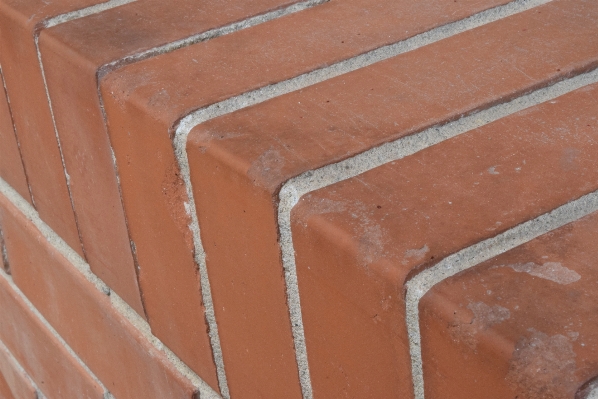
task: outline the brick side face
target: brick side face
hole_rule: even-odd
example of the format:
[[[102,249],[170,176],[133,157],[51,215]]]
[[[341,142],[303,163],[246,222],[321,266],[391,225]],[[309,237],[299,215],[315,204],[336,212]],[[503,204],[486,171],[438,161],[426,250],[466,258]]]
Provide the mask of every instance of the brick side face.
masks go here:
[[[204,399],[441,398],[598,399],[598,346],[594,241],[598,231],[598,5],[595,0],[252,0],[174,0],[0,0],[0,398],[171,398]]]

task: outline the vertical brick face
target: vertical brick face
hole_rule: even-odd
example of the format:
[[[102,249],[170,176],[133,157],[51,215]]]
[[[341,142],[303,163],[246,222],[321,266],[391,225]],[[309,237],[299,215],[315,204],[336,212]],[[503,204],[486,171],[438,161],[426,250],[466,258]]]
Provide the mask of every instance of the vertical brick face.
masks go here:
[[[190,313],[196,312],[197,302],[190,302],[188,291],[194,289],[193,241],[188,226],[190,220],[185,210],[186,194],[172,147],[175,124],[190,111],[269,84],[289,78],[393,42],[503,3],[498,1],[451,3],[428,1],[420,8],[408,2],[331,1],[307,10],[126,67],[107,75],[102,85],[109,130],[121,178],[124,205],[141,266],[140,279],[147,308],[162,309],[161,314],[149,317],[158,333],[157,319],[164,326],[180,326],[179,331],[187,331]],[[231,393],[259,396],[269,392],[285,392],[286,397],[300,397],[278,250],[275,212],[271,192],[256,188],[241,176],[217,175],[225,181],[244,188],[212,186],[220,208],[229,212],[220,215],[223,229],[213,233],[229,239],[225,242],[206,244],[211,279],[221,266],[220,259],[226,258],[226,275],[212,286]],[[228,200],[221,190],[241,200],[248,208],[227,208]],[[258,231],[252,223],[257,221],[268,228]],[[237,264],[239,269],[229,270],[231,264]],[[271,372],[277,375],[275,379],[267,377]],[[234,296],[234,302],[223,297]],[[206,212],[213,215],[211,205]],[[203,188],[211,184],[202,182]]]
[[[21,196],[31,202],[31,199],[26,178],[15,134],[12,115],[4,86],[4,79],[0,70],[0,177],[7,182],[18,191]]]
[[[598,375],[598,349],[596,285],[597,278],[595,238],[598,232],[598,214],[594,214],[561,228],[440,283],[424,296],[420,303],[420,323],[426,394],[432,397],[458,398],[469,397],[502,398],[510,397],[527,398],[574,398],[584,383]]]
[[[267,363],[264,356],[272,342],[285,342],[281,332],[288,331],[288,319],[282,319],[284,291],[276,222],[278,189],[285,181],[306,171],[339,161],[375,146],[454,119],[596,66],[596,20],[598,13],[595,3],[579,1],[556,1],[544,6],[516,15],[282,97],[200,124],[190,134],[187,148],[196,203],[207,260],[216,313],[221,330],[225,360],[230,371],[255,361],[252,371]],[[356,396],[391,395],[399,386],[363,382],[381,380],[374,367],[358,369],[366,374],[352,373],[351,388]],[[386,365],[384,375],[395,382],[390,370],[403,370],[402,381],[409,381],[408,355],[404,341],[395,348],[375,350],[377,361]],[[341,397],[346,381],[340,366],[326,363],[317,367],[333,367],[336,374],[326,391],[315,391],[326,397]],[[321,285],[317,307],[332,311],[325,317],[334,317],[337,306],[349,311],[355,307],[351,301],[339,303],[338,298],[322,301],[328,287]],[[396,300],[400,295],[392,285],[381,284],[371,292],[387,292]],[[234,327],[245,321],[248,334],[240,337]],[[337,343],[340,326],[326,341]],[[327,385],[324,374],[320,374],[313,383]],[[403,382],[401,392],[410,396],[409,383]],[[383,344],[386,338],[361,331]],[[323,252],[316,255],[331,262],[336,260]],[[261,332],[265,325],[270,326],[268,335]],[[265,348],[254,355],[251,348]],[[346,356],[354,349],[342,348]],[[402,357],[391,355],[400,349]],[[399,320],[391,328],[400,329]]]
[[[348,392],[357,397],[394,397],[398,391],[409,396],[411,388],[409,345],[405,328],[404,282],[413,274],[430,267],[449,255],[495,235],[597,189],[595,172],[598,158],[594,156],[598,86],[594,85],[510,116],[371,171],[304,196],[292,213],[293,235],[308,354],[315,396],[338,397]],[[492,363],[492,355],[481,360]],[[454,392],[462,392],[456,383]]]
[[[0,4],[0,62],[3,72],[22,155],[35,204],[43,219],[68,242],[70,246],[83,254],[76,223],[70,200],[67,183],[55,134],[41,70],[39,65],[36,44],[36,33],[43,29],[44,20],[58,15],[83,8],[101,2],[100,0],[65,0],[53,1],[49,4],[36,0],[2,0]]]
[[[104,391],[76,360],[68,353],[62,344],[40,321],[31,311],[20,296],[16,293],[4,276],[0,276],[0,338],[48,398],[90,398],[103,399]]]
[[[5,344],[0,343],[0,393],[4,394],[3,398],[28,399],[38,399],[37,395],[37,391],[30,378],[22,368],[16,361],[13,356],[4,345]]]
[[[117,398],[155,397],[192,398],[196,391],[190,381],[183,377],[166,358],[164,354],[153,347],[110,303],[109,297],[102,293],[41,236],[40,232],[4,197],[0,197],[0,206],[3,227],[7,238],[7,248],[11,265],[12,275],[16,284],[40,312],[111,392]]]

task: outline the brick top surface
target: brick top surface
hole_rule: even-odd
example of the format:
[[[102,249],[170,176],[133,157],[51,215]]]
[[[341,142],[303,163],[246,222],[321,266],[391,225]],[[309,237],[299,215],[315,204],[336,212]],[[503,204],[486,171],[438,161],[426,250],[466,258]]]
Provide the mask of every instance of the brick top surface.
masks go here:
[[[337,78],[207,122],[194,129],[189,138],[190,152],[206,151],[223,160],[235,159],[231,163],[258,183],[272,190],[286,180],[307,170],[335,162],[383,143],[459,117],[497,102],[506,101],[516,95],[597,65],[598,59],[598,3],[593,1],[559,0],[438,42]]]
[[[296,76],[370,50],[404,39],[433,28],[465,17],[493,6],[504,4],[505,0],[464,1],[455,3],[433,0],[423,2],[355,0],[342,1],[332,0],[326,3],[247,29],[144,61],[124,68],[106,78],[103,89],[121,102],[128,101],[169,126],[188,112],[245,92]]]
[[[89,7],[104,2],[101,0],[54,0],[50,1],[44,0],[1,0],[0,7],[12,14],[13,17],[19,19],[27,26],[32,27],[36,27],[38,23],[55,16]]]

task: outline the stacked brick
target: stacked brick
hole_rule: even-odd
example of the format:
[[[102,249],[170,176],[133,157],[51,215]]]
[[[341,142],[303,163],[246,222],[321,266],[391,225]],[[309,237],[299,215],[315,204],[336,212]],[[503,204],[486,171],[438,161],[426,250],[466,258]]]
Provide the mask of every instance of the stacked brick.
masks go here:
[[[391,0],[253,0],[249,1],[67,0],[0,0],[0,249],[0,398],[430,398],[598,398],[598,267],[594,242],[598,229],[598,7],[595,0]]]

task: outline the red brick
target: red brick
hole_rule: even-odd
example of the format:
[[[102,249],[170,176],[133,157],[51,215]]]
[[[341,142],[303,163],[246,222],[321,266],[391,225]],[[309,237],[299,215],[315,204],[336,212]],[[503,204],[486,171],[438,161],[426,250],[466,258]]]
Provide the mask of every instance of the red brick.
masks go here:
[[[98,94],[98,79],[104,66],[153,48],[290,4],[292,0],[265,0],[246,2],[241,5],[236,1],[205,2],[199,6],[196,0],[178,1],[175,7],[170,3],[159,0],[132,3],[47,29],[40,36],[40,48],[59,135],[84,248],[93,271],[140,313],[144,315],[126,223],[101,106],[102,101]],[[218,387],[211,348],[201,304],[200,289],[197,278],[191,278],[185,284],[191,291],[185,300],[196,305],[193,312],[184,314],[185,321],[195,327],[192,333],[176,330],[178,324],[164,323],[156,307],[163,307],[162,303],[157,304],[149,294],[147,314],[156,334],[188,364],[214,387]]]
[[[12,355],[2,343],[0,343],[0,379],[3,379],[6,388],[10,395],[5,395],[9,398],[14,397],[18,399],[38,399],[36,388],[30,378],[20,365],[16,361]],[[2,388],[0,388],[0,393],[2,393]],[[1,380],[0,385],[2,385]]]
[[[167,359],[164,353],[152,346],[130,322],[112,306],[109,297],[100,291],[47,241],[36,228],[6,197],[0,196],[0,209],[12,274],[16,284],[68,344],[98,377],[116,398],[154,397],[159,398],[193,398],[196,390],[190,381],[181,375]],[[82,397],[78,396],[61,396],[66,397]]]
[[[339,161],[373,147],[446,122],[596,66],[598,43],[598,8],[595,2],[573,1],[555,1],[549,4],[435,43],[357,71],[202,124],[191,132],[187,147],[196,204],[207,260],[215,309],[228,370],[240,369],[248,379],[254,377],[242,367],[260,371],[259,364],[266,364],[270,350],[285,354],[285,359],[291,359],[290,333],[285,301],[277,221],[278,191],[285,181],[306,171]],[[134,145],[132,138],[121,158],[143,159],[139,166],[148,166],[147,158],[136,158],[142,154],[153,154],[150,144]],[[160,201],[156,198],[143,206],[139,201],[135,206],[156,210]],[[146,194],[139,177],[133,188]],[[150,170],[168,170],[153,163]],[[240,326],[247,334],[240,337],[237,333]],[[150,120],[140,131],[148,133]],[[343,395],[337,391],[329,397]]]
[[[27,181],[17,142],[10,108],[3,82],[3,77],[0,69],[0,106],[0,177],[7,182],[18,191],[21,196],[31,202]]]
[[[244,30],[129,66],[107,76],[102,85],[111,139],[116,156],[122,185],[124,205],[141,266],[140,279],[148,309],[150,301],[163,305],[159,321],[165,326],[180,326],[182,332],[194,327],[187,323],[185,315],[197,312],[196,305],[187,301],[192,295],[188,284],[195,278],[194,249],[185,208],[186,194],[173,153],[172,134],[179,119],[191,111],[259,87],[283,80],[411,36],[505,2],[501,0],[449,3],[432,0],[421,3],[389,1],[381,2],[360,0],[342,1],[334,1]],[[250,247],[264,249],[267,268],[258,278],[242,276],[243,283],[253,284],[251,291],[265,290],[272,293],[275,302],[270,306],[251,308],[256,302],[239,289],[234,293],[250,310],[246,313],[237,309],[230,315],[219,310],[218,320],[231,393],[242,392],[250,397],[282,392],[285,397],[299,397],[300,393],[279,265],[275,229],[270,229],[266,234],[253,236],[264,241],[263,246],[252,240]],[[265,218],[271,221],[273,214],[271,207],[265,210]],[[222,248],[226,252],[238,245],[237,240]],[[228,282],[218,289],[230,291]],[[261,201],[272,202],[267,194]],[[237,221],[245,227],[248,221]],[[269,334],[272,329],[281,335]],[[210,262],[215,253],[209,252]]]
[[[93,5],[104,0],[60,0],[49,3],[42,0],[1,0],[0,5],[0,62],[11,104],[11,108],[17,135],[34,202],[43,219],[74,249],[83,254],[64,172],[41,71],[39,65],[35,41],[37,33],[44,28],[44,22],[52,17]]]
[[[420,301],[420,323],[426,396],[449,398],[477,397],[492,398],[574,398],[584,383],[598,375],[598,291],[595,286],[598,279],[597,254],[595,242],[598,232],[598,214],[594,214],[560,228],[440,283],[431,289]]]
[[[598,161],[595,134],[597,130],[598,85],[593,85],[499,120],[363,174],[305,195],[292,212],[293,236],[308,356],[315,397],[341,397],[347,392],[353,397],[395,397],[398,391],[404,397],[411,397],[410,355],[405,320],[404,284],[411,275],[438,262],[449,255],[534,218],[598,188]]]
[[[14,399],[14,397],[10,388],[3,375],[0,372],[0,396],[5,399]]]
[[[0,338],[42,391],[49,398],[104,398],[104,390],[73,356],[67,351],[60,340],[50,332],[40,319],[36,317],[3,274],[0,277]]]

